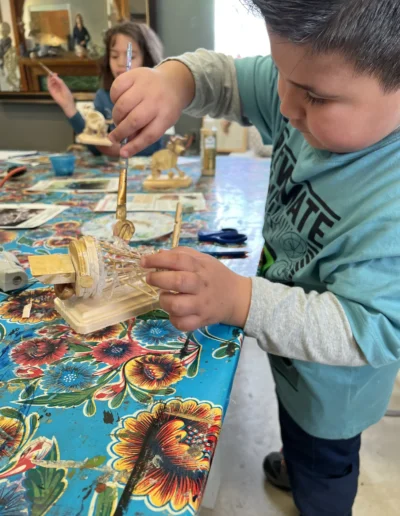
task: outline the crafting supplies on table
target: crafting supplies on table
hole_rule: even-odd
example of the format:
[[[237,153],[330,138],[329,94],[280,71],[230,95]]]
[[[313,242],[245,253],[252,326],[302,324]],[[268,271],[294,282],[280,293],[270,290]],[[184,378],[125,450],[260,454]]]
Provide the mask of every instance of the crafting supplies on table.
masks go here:
[[[15,295],[0,294],[0,344],[1,348],[0,433],[7,436],[7,460],[0,462],[0,485],[4,504],[18,503],[20,513],[66,516],[73,514],[113,516],[126,503],[125,515],[144,514],[195,515],[199,510],[205,485],[227,407],[243,338],[242,330],[224,325],[206,327],[187,335],[175,329],[164,312],[156,311],[86,336],[77,336],[54,309],[54,289],[38,283]],[[261,230],[268,178],[268,165],[258,160],[223,158],[218,163],[219,174],[213,179],[201,180],[200,164],[186,165],[185,170],[193,179],[193,185],[185,194],[202,193],[208,209],[183,215],[182,234],[191,236],[180,243],[200,249],[209,245],[197,240],[198,231],[209,228],[246,227],[247,247],[252,251],[246,259],[225,262],[236,272],[246,275],[255,274],[262,245]],[[0,190],[0,204],[45,204],[50,208],[65,207],[35,229],[0,229],[0,250],[14,253],[26,271],[28,255],[65,253],[70,242],[82,234],[82,226],[105,214],[92,211],[104,196],[103,192],[77,192],[71,189],[30,191],[32,184],[52,178],[50,162],[36,167]],[[103,157],[95,158],[88,154],[76,160],[75,179],[118,178],[118,167]],[[140,193],[146,172],[135,171],[128,176],[128,192]],[[171,235],[167,234],[148,243],[151,250],[171,246]],[[8,165],[0,162],[0,170]]]

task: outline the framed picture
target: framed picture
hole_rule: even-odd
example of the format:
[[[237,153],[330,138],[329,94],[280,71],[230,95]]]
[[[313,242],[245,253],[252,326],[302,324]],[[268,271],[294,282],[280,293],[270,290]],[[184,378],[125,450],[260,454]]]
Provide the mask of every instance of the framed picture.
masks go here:
[[[36,33],[39,45],[58,46],[62,45],[68,50],[68,43],[72,25],[71,8],[69,3],[56,5],[52,4],[44,5],[28,5],[30,29],[31,33]]]

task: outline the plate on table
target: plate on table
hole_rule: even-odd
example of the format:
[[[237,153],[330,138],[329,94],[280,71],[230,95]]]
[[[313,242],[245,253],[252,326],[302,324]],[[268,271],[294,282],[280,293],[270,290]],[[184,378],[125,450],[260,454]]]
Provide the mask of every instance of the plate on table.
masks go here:
[[[135,226],[135,233],[130,242],[139,242],[150,241],[171,234],[174,228],[174,217],[169,215],[157,212],[136,212],[134,213],[128,213],[127,219],[132,221]],[[99,239],[101,238],[108,239],[112,237],[113,233],[113,227],[116,221],[115,213],[96,218],[83,224],[81,230],[83,235],[92,236]]]

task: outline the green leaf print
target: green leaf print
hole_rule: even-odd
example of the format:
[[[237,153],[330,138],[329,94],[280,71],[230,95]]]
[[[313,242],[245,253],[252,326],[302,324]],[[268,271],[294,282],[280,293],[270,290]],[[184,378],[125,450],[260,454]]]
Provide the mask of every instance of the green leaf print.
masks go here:
[[[169,319],[169,315],[164,311],[160,309],[158,309],[139,316],[135,319],[144,321],[151,320],[167,320]]]
[[[57,467],[51,468],[39,466],[26,472],[25,475],[24,485],[26,489],[27,496],[31,503],[30,516],[44,516],[55,504],[62,495],[67,487],[66,474],[66,470]],[[55,440],[52,448],[46,456],[44,460],[54,463],[60,460],[60,456],[58,446]]]
[[[107,486],[102,492],[94,494],[93,499],[91,505],[91,509],[88,516],[109,516],[114,514],[116,508],[118,503],[118,491],[116,487]]]

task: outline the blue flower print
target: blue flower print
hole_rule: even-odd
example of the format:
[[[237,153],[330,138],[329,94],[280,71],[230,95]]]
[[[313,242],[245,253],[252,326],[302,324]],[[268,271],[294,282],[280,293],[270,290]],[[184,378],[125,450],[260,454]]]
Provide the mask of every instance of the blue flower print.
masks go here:
[[[133,329],[134,338],[142,344],[155,345],[165,344],[178,338],[184,335],[183,333],[178,330],[167,320],[148,320],[144,321],[140,321]]]
[[[43,390],[47,390],[53,393],[64,393],[80,391],[92,387],[94,383],[92,370],[88,364],[81,363],[76,364],[72,363],[62,363],[57,365],[53,365],[47,369],[41,383]]]
[[[0,483],[0,516],[19,516],[28,515],[28,510],[29,506],[26,500],[26,494],[25,490],[20,482],[12,482],[7,481]]]

